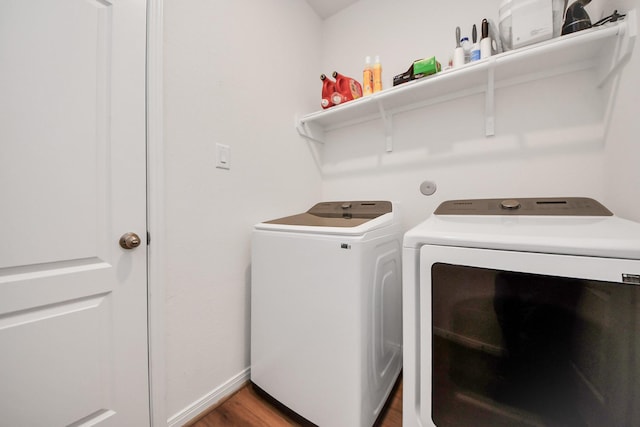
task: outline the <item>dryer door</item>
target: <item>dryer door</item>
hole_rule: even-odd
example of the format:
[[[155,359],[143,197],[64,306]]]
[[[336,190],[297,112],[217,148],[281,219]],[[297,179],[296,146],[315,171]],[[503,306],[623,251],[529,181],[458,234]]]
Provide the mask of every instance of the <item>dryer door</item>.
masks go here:
[[[424,246],[421,251],[420,286],[420,405],[423,425],[450,426],[511,426],[534,425],[572,426],[601,425],[632,426],[640,423],[640,412],[634,402],[640,394],[640,349],[637,338],[639,331],[637,314],[640,297],[640,286],[623,283],[623,274],[640,274],[640,261],[447,247]]]

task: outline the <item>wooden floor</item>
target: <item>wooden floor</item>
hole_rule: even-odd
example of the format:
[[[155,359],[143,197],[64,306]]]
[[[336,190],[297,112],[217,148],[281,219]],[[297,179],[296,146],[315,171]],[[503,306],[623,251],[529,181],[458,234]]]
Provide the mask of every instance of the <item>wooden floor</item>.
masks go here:
[[[269,397],[256,387],[249,383],[222,403],[188,426],[193,427],[209,427],[228,426],[257,427],[314,426]],[[400,427],[402,423],[402,378],[400,377],[381,415],[374,426],[378,427]]]

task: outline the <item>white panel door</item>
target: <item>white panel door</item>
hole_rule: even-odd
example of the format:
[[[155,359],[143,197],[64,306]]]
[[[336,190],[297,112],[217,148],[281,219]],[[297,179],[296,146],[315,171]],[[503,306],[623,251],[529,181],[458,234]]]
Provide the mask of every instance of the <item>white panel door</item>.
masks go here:
[[[145,112],[145,77],[146,5],[144,0],[0,0],[0,425],[15,426],[149,426],[149,401],[147,347]],[[128,231],[139,234],[143,244],[133,249],[120,248],[119,237]]]

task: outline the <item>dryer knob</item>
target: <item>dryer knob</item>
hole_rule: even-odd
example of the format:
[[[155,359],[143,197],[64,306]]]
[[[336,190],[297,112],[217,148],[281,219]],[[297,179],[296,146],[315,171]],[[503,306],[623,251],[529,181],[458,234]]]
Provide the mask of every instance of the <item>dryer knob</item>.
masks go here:
[[[521,206],[519,201],[514,199],[513,199],[502,200],[501,205],[502,209],[510,210],[514,210],[517,209]]]

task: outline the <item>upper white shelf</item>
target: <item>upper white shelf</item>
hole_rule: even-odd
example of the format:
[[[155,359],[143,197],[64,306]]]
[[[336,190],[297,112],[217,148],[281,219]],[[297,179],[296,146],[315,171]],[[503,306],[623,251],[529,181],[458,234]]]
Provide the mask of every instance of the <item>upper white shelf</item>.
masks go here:
[[[616,23],[586,30],[529,46],[506,52],[425,78],[400,85],[329,109],[308,114],[298,119],[296,127],[301,136],[320,143],[324,136],[317,134],[374,119],[384,119],[387,133],[387,150],[391,152],[391,121],[394,114],[477,93],[487,93],[487,135],[493,135],[493,88],[512,85],[586,68],[596,68],[600,74],[600,86],[617,70],[626,57],[630,55],[635,39],[635,11],[630,11],[625,19]]]

